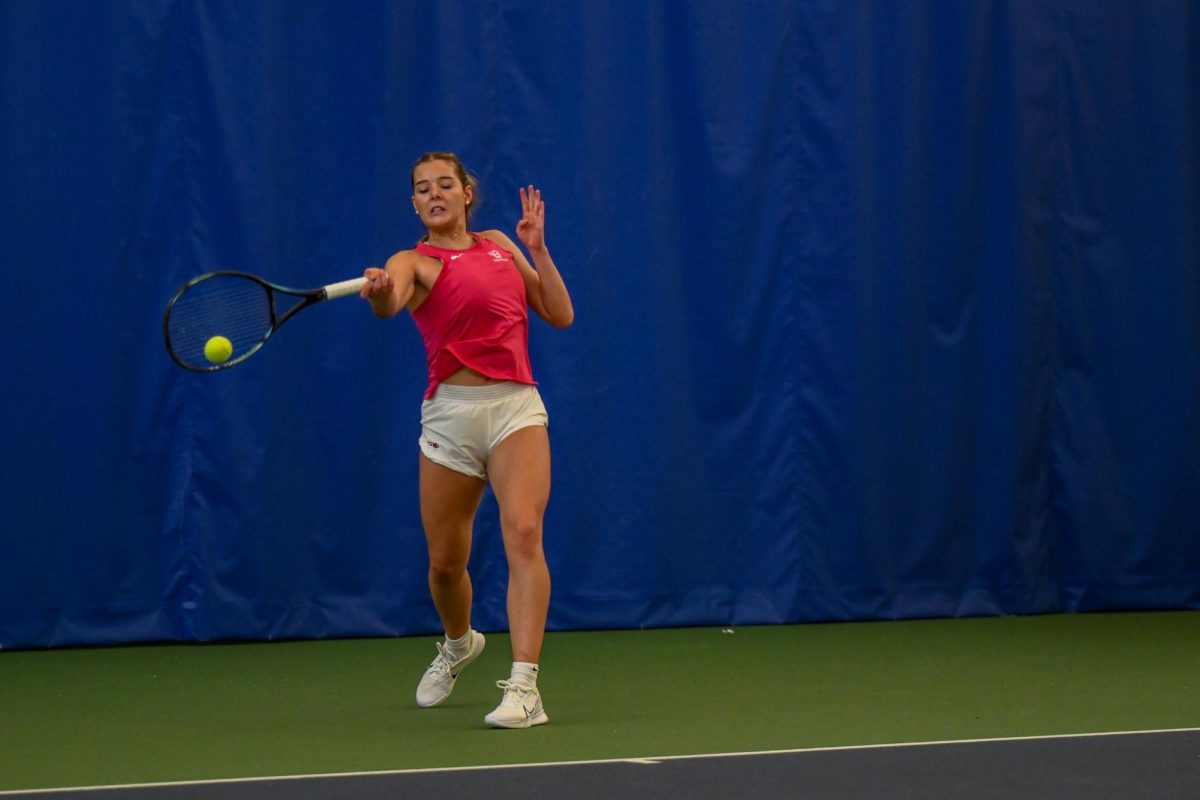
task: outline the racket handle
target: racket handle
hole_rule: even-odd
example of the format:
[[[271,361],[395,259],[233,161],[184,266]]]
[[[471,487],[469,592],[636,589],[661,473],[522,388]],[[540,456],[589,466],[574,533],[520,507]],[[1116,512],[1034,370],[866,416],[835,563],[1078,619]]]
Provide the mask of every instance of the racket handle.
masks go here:
[[[357,294],[366,282],[366,278],[358,278],[331,284],[323,287],[325,294],[325,299],[330,300]]]

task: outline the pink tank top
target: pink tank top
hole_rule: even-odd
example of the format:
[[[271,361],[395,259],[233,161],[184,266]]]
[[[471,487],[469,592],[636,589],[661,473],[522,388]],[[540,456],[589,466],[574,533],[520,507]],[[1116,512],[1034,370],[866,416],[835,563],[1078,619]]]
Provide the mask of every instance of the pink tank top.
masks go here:
[[[441,259],[443,267],[425,299],[412,315],[424,342],[427,354],[428,382],[425,398],[433,398],[439,384],[464,365],[490,378],[534,385],[528,351],[528,317],[524,282],[509,251],[473,232],[474,245],[465,250],[453,250],[422,243],[415,248],[417,253]]]

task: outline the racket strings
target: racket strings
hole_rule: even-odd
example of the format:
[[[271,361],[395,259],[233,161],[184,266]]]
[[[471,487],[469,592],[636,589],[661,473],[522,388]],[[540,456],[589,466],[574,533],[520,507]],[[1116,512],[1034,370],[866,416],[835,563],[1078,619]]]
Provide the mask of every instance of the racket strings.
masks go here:
[[[270,333],[273,321],[271,292],[267,287],[251,279],[235,275],[218,275],[196,283],[177,298],[170,311],[167,329],[169,343],[176,356],[186,365],[203,369],[215,366],[205,355],[205,346],[213,337],[223,336],[232,344],[231,362],[246,356],[260,345]]]

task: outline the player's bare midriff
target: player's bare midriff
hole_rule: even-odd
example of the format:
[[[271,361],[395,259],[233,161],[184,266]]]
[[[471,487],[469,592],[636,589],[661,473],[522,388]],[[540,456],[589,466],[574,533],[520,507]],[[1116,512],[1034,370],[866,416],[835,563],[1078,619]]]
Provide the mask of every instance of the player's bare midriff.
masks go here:
[[[472,386],[481,386],[504,382],[504,381],[491,378],[480,373],[468,367],[462,366],[454,373],[440,383],[451,385]]]

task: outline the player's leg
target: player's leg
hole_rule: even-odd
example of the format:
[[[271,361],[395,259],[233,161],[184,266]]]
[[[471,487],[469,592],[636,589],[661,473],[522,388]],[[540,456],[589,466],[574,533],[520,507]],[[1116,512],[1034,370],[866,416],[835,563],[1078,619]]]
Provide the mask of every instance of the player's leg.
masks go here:
[[[459,672],[483,651],[484,637],[470,628],[472,588],[467,568],[471,545],[473,520],[481,500],[485,483],[482,479],[453,470],[432,461],[422,454],[419,469],[421,514],[429,555],[428,582],[432,598],[446,632],[446,643],[438,645],[438,655],[429,666],[418,687],[417,703],[426,707],[438,705],[449,696]]]
[[[485,719],[489,725],[500,727],[526,727],[548,721],[535,684],[548,611],[551,583],[543,548],[543,519],[550,491],[550,451],[547,430],[543,424],[517,429],[494,448],[489,459],[489,475],[499,507],[503,540],[509,568],[507,605],[514,663],[512,677],[504,684],[506,691],[502,704]]]
[[[509,567],[508,594],[508,613],[514,660],[537,663],[542,645],[550,595],[550,578],[543,547],[543,519],[550,491],[550,451],[547,430],[544,426],[530,426],[516,431],[498,445],[489,458],[489,475],[499,507],[502,536]]]
[[[473,521],[481,501],[485,483],[482,479],[453,470],[432,461],[422,454],[419,468],[420,510],[429,556],[428,582],[432,598],[448,636],[455,639],[466,633],[470,623],[472,588],[467,569],[472,539]]]

